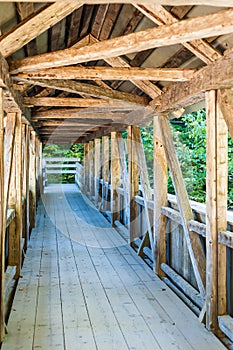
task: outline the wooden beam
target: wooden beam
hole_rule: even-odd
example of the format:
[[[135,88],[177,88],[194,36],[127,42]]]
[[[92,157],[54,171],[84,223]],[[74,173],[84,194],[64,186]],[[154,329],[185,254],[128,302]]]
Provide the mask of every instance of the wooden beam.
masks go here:
[[[109,156],[110,158],[109,151],[109,137],[107,136],[103,136],[102,139],[102,177],[103,181],[102,190],[102,201],[103,211],[106,211],[108,198],[108,192],[105,188],[105,183],[107,182],[108,184],[109,180]]]
[[[180,0],[141,0],[140,3],[151,4],[158,3],[158,4],[174,6],[180,6],[187,5],[187,1],[189,5],[203,5],[214,6],[225,7],[229,7],[233,6],[233,4],[232,0]],[[138,0],[86,0],[85,3],[88,4],[100,4],[119,3],[130,3],[134,4],[138,3]],[[64,0],[56,0],[58,1],[50,0],[32,0],[31,2],[37,3],[38,2],[42,3],[44,2],[48,3],[53,2],[61,2]],[[28,0],[17,0],[14,2],[25,2]],[[11,2],[11,0],[4,0],[4,2]]]
[[[36,135],[35,131],[31,131],[30,135],[30,139],[29,141],[30,145],[29,150],[30,148],[29,165],[29,183],[30,201],[29,208],[30,206],[30,211],[29,215],[30,219],[30,229],[34,228],[35,226],[36,205]]]
[[[16,117],[15,140],[15,151],[14,155],[15,159],[14,158],[15,166],[15,225],[14,230],[9,231],[9,265],[16,265],[16,276],[18,277],[20,276],[21,266],[22,253],[21,249],[22,233],[22,133],[21,118],[21,114],[17,113]]]
[[[130,243],[134,247],[134,239],[139,238],[138,225],[138,206],[134,199],[137,194],[138,196],[139,186],[139,172],[138,168],[137,157],[134,138],[135,136],[134,130],[138,126],[129,126],[128,129],[128,162],[129,184],[129,211],[130,209],[129,218]]]
[[[58,2],[40,9],[28,18],[21,22],[17,25],[9,32],[5,34],[0,37],[0,51],[3,56],[7,57],[17,51],[26,44],[38,36],[56,23],[58,22],[71,13],[76,9],[82,6],[82,3],[71,1],[73,0],[66,0],[65,4],[61,2]]]
[[[172,84],[164,95],[153,100],[150,104],[154,109],[156,113],[165,112],[167,113],[177,109],[185,107],[201,101],[204,99],[204,92],[208,90],[224,88],[231,88],[233,85],[233,71],[231,68],[233,64],[233,50],[229,50],[223,57],[209,64],[208,66],[201,69],[195,73],[193,78],[188,82],[184,82],[179,84]]]
[[[116,132],[112,132],[111,135],[111,222],[112,226],[115,226],[115,221],[119,221],[120,217],[120,196],[117,191],[117,188],[120,187],[120,159],[118,147],[118,137],[120,137],[121,133]]]
[[[221,110],[222,110],[223,117],[227,125],[229,131],[232,138],[233,140],[233,118],[232,120],[233,112],[233,90],[231,89],[220,89],[218,93],[218,98]]]
[[[108,98],[123,101],[129,102],[135,104],[146,106],[148,105],[148,99],[143,97],[134,95],[126,92],[121,92],[114,90],[96,86],[91,84],[83,83],[71,80],[66,81],[64,80],[59,80],[53,79],[55,80],[38,79],[32,80],[34,79],[27,79],[15,77],[14,76],[13,80],[23,81],[29,84],[52,88],[58,90],[66,91],[70,93],[74,93],[81,94],[103,98]]]
[[[86,142],[84,145],[84,155],[83,164],[84,168],[83,175],[83,189],[84,193],[87,193],[88,189],[88,183],[89,175],[88,177],[89,172],[88,163],[88,145]]]
[[[226,304],[226,247],[218,243],[218,235],[219,231],[226,231],[227,225],[226,213],[227,211],[227,189],[228,169],[227,165],[228,153],[228,133],[225,121],[221,112],[217,97],[217,91],[212,90],[206,93],[206,112],[207,126],[207,148],[206,152],[207,156],[206,193],[206,260],[207,258],[206,267],[207,274],[206,281],[206,301],[207,305],[206,318],[206,328],[216,333],[219,332],[217,316],[227,313]]]
[[[99,192],[100,184],[99,184],[101,173],[101,155],[100,142],[100,138],[96,138],[94,141],[94,169],[95,187],[95,204],[98,205],[99,197]]]
[[[166,156],[162,139],[160,122],[161,118],[162,117],[156,116],[154,118],[154,218],[153,225],[154,245],[155,255],[154,253],[155,263],[155,271],[161,278],[166,276],[161,268],[161,264],[166,262],[166,227],[167,221],[165,216],[161,212],[161,208],[167,205],[167,192],[168,178],[167,163]]]
[[[56,107],[80,107],[78,108],[94,107],[115,109],[126,110],[132,109],[135,107],[131,104],[123,101],[107,99],[86,98],[56,97],[24,97],[23,102],[24,106],[29,107],[37,106]]]
[[[6,118],[6,124],[4,138],[4,174],[5,178],[4,189],[4,205],[5,215],[7,215],[8,203],[9,192],[10,186],[11,174],[13,158],[14,150],[15,137],[16,119],[16,113],[9,113]]]
[[[94,159],[94,141],[89,141],[88,148],[88,154],[89,172],[89,187],[90,197],[92,197],[94,193]]]
[[[201,38],[207,38],[211,36],[227,34],[233,32],[233,9],[229,9],[224,11],[185,20],[169,25],[154,28],[129,34],[122,37],[118,37],[77,49],[73,48],[67,49],[60,51],[45,54],[12,62],[11,69],[12,73],[16,73],[24,71],[31,71],[35,69],[49,68],[74,64],[107,58],[142,51],[151,48],[172,45]]]
[[[17,76],[21,78],[32,79],[44,79],[49,80],[60,79],[58,80],[64,79],[73,80],[71,79],[86,80],[136,80],[144,80],[167,81],[188,81],[192,78],[194,73],[197,69],[169,68],[155,68],[127,67],[109,67],[105,66],[83,67],[77,66],[79,67],[70,66],[72,67],[49,68],[43,70],[39,70],[28,73],[21,73]]]
[[[205,268],[206,262],[204,252],[198,235],[189,231],[188,226],[188,221],[193,220],[193,216],[182,174],[176,152],[169,124],[167,117],[163,116],[160,121],[161,129],[162,140],[164,145],[167,161],[171,172],[172,179],[176,194],[178,207],[181,215],[181,219],[184,233],[186,240],[187,246],[197,283],[200,294],[203,296],[205,295]]]
[[[162,90],[155,85],[151,82],[147,80],[137,81],[131,80],[131,81],[134,85],[140,89],[150,97],[152,98],[156,98],[158,96],[162,94]],[[120,57],[109,57],[111,58],[106,58],[104,59],[110,66],[114,67],[131,68],[130,64]],[[88,44],[98,43],[99,41],[91,35],[90,34],[89,39],[90,43]]]
[[[146,16],[157,25],[170,25],[179,22],[176,16],[171,13],[162,6],[158,4],[153,4],[141,5],[137,4],[136,7]],[[195,55],[203,61],[208,64],[208,63],[212,62],[221,56],[221,54],[207,42],[200,39],[189,42],[182,42],[182,45],[192,52]]]
[[[2,342],[5,334],[5,327],[4,296],[4,284],[5,262],[5,237],[6,215],[4,207],[4,121],[3,98],[3,90],[0,86],[0,305],[1,309],[0,316],[0,342]]]

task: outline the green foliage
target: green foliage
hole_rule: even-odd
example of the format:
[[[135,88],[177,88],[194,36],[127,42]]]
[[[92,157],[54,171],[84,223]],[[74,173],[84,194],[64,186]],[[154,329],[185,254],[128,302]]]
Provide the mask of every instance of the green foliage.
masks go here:
[[[64,145],[48,144],[44,146],[43,151],[43,157],[55,157],[74,158],[78,158],[81,164],[83,160],[84,148],[83,144],[75,144],[71,146],[69,145]],[[51,183],[73,183],[75,179],[75,178],[74,174],[48,174],[48,182]]]
[[[178,120],[173,120],[171,123],[173,136],[177,154],[180,163],[183,176],[189,196],[189,198],[200,202],[205,202],[206,190],[206,118],[205,109],[185,115]],[[153,127],[149,126],[141,129],[141,133],[146,156],[151,186],[153,186]],[[233,149],[233,143],[231,138],[229,135],[228,149],[229,157],[228,168],[229,166],[228,189],[228,206],[233,208],[233,161],[232,157]],[[174,188],[172,182],[171,176],[169,176],[168,183],[168,192],[174,194]]]

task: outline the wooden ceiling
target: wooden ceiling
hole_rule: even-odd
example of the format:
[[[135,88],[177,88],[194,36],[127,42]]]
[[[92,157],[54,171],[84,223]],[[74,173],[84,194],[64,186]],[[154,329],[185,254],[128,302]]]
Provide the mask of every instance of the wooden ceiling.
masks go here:
[[[0,2],[0,67],[0,86],[4,87],[5,93],[4,108],[6,112],[21,109],[33,126],[43,142],[64,143],[84,142],[108,134],[112,131],[123,130],[130,124],[142,125],[150,122],[154,114],[169,113],[171,117],[180,116],[186,107],[202,101],[206,90],[233,87],[233,0],[142,0],[140,5],[131,1],[118,2],[90,0],[82,3],[75,0],[61,1],[54,2]]]

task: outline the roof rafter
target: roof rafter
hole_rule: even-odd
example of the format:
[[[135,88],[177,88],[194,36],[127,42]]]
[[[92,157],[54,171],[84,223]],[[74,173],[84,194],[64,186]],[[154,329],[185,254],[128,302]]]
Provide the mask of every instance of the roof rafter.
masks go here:
[[[34,85],[56,89],[66,91],[72,93],[80,93],[85,95],[98,97],[103,98],[107,98],[125,101],[135,104],[146,106],[148,105],[148,100],[143,97],[124,92],[120,92],[118,91],[96,86],[89,84],[84,83],[80,83],[76,81],[71,80],[67,81],[53,79],[55,80],[35,79],[36,80],[31,79],[27,79],[15,77],[14,79],[18,81],[22,81],[29,84]]]
[[[74,64],[113,57],[145,50],[149,48],[165,46],[191,41],[196,39],[225,34],[233,32],[233,9],[229,9],[220,12],[199,17],[189,19],[168,25],[145,30],[133,33],[120,37],[107,40],[77,49],[73,48],[63,50],[14,61],[12,62],[11,69],[12,73],[16,73],[24,71],[30,71],[36,69],[49,68]],[[224,21],[224,27],[222,24]]]
[[[0,50],[1,54],[5,57],[9,56],[21,48],[26,44],[52,26],[71,13],[76,9],[82,6],[82,3],[70,0],[66,0],[65,2],[58,2],[48,6],[36,12],[31,16],[27,18],[21,22],[9,32],[5,34],[0,37]]]
[[[135,7],[139,9],[142,13],[157,25],[170,25],[179,22],[179,20],[162,6],[157,4],[149,5],[142,5],[136,4]],[[199,39],[189,42],[183,42],[182,45],[207,64],[222,56],[221,54],[207,42],[201,39]]]
[[[47,69],[34,71],[29,73],[21,73],[17,76],[25,78],[41,79],[39,78],[48,79],[66,79],[70,80],[74,79],[83,80],[139,80],[176,81],[186,81],[191,79],[196,69],[168,68],[155,68],[127,67],[108,67],[104,66],[86,67],[77,67],[72,66],[68,67],[50,68]]]
[[[169,112],[173,110],[191,105],[204,99],[204,92],[210,90],[214,89],[227,88],[232,88],[233,84],[233,72],[232,68],[233,62],[233,50],[231,50],[222,57],[206,66],[195,73],[193,78],[189,82],[185,82],[178,84],[172,84],[166,92],[162,96],[158,98],[153,100],[150,104],[154,108],[156,113],[165,112]]]

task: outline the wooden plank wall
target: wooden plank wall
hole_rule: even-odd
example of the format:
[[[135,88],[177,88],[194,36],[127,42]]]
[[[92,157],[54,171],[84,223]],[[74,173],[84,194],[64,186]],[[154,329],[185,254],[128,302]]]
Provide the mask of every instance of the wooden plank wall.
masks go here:
[[[102,168],[101,175],[96,168],[99,163],[98,157],[94,165],[92,158],[86,166],[94,178],[94,183],[98,187],[90,191],[90,197],[95,196],[95,203],[99,209],[109,215],[107,204],[108,193],[111,193],[111,207],[110,220],[127,238],[132,246],[136,249],[138,240],[142,239],[139,250],[141,256],[145,257],[147,251],[152,250],[150,257],[155,272],[161,277],[167,279],[166,274],[169,270],[164,267],[168,265],[192,287],[198,293],[201,301],[199,315],[201,321],[206,320],[206,327],[217,334],[221,334],[218,323],[218,316],[227,314],[227,292],[228,296],[228,304],[233,304],[229,300],[232,296],[229,290],[232,284],[232,276],[227,287],[226,272],[231,260],[230,253],[227,263],[226,245],[218,243],[219,232],[225,232],[227,228],[226,216],[227,208],[227,127],[224,119],[224,110],[221,106],[222,101],[217,91],[206,92],[207,110],[207,211],[193,211],[187,194],[172,138],[167,115],[154,116],[154,198],[152,202],[149,193],[145,188],[149,186],[146,180],[143,160],[145,156],[140,144],[140,135],[138,126],[129,126],[128,131],[128,144],[126,156],[120,141],[116,142],[116,138],[122,139],[122,134],[114,132],[111,133],[111,147],[109,151],[109,136],[103,136],[100,142],[89,143],[88,147],[91,151],[95,143],[97,152],[101,153]],[[169,166],[176,192],[176,200],[170,201],[168,209],[167,185],[167,170]],[[205,238],[199,236],[200,232],[190,224],[196,220],[202,222],[206,230]],[[145,197],[142,202],[138,201],[139,188],[142,188]],[[147,229],[143,232],[142,227],[146,218],[143,211],[147,211]],[[128,214],[127,218],[123,215],[118,215],[123,211]],[[97,192],[103,197],[96,200]],[[153,221],[149,222],[151,214],[153,214]],[[232,269],[228,270],[228,275],[232,275]],[[90,185],[90,178],[86,180]],[[126,158],[128,163],[125,169]],[[87,156],[84,162],[88,162]],[[205,257],[205,245],[207,253]],[[206,297],[206,303],[202,302]],[[109,159],[111,164],[109,169]],[[153,236],[149,238],[153,231]]]
[[[0,343],[3,339],[6,331],[5,318],[7,314],[8,300],[8,293],[7,288],[4,288],[5,280],[9,284],[9,274],[16,282],[20,275],[24,252],[27,248],[31,229],[34,225],[35,221],[36,210],[37,184],[40,180],[41,174],[41,165],[40,167],[42,146],[35,132],[31,128],[25,118],[23,118],[20,112],[13,112],[4,115],[3,108],[3,98],[2,89],[0,89],[0,193],[0,240],[0,254],[1,258],[0,273],[0,300],[1,304],[0,323]],[[13,270],[13,275],[8,272]]]

